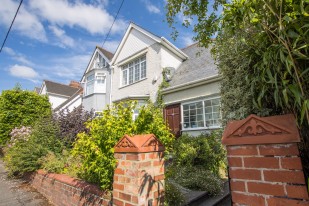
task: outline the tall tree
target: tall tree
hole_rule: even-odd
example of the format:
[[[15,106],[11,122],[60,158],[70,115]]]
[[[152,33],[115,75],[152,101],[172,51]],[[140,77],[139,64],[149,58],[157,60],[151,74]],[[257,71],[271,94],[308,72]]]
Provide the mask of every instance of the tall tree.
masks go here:
[[[223,79],[221,88],[222,104],[222,117],[225,122],[232,119],[241,119],[251,113],[259,114],[263,116],[291,112],[295,115],[302,133],[304,150],[304,162],[309,172],[309,165],[309,138],[308,130],[309,118],[309,2],[305,0],[235,0],[231,1],[221,0],[167,0],[166,13],[168,23],[173,26],[179,13],[185,16],[188,20],[182,24],[187,27],[191,24],[196,35],[194,39],[199,42],[202,47],[213,43],[213,53],[218,65],[219,71]],[[216,36],[216,41],[211,41],[212,36]],[[174,32],[174,38],[178,33]]]

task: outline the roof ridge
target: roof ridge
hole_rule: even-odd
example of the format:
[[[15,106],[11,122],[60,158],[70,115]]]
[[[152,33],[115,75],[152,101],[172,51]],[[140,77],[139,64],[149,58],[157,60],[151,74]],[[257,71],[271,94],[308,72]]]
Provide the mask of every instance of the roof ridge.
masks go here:
[[[76,88],[77,87],[73,87],[71,86],[66,84],[53,81],[44,79],[43,81],[46,82],[46,81],[57,84],[70,87],[72,88]],[[70,81],[74,81],[76,80],[72,80]],[[78,82],[80,81],[75,81]]]
[[[184,50],[190,47],[194,46],[200,42],[195,42],[183,48],[180,49],[183,50]]]

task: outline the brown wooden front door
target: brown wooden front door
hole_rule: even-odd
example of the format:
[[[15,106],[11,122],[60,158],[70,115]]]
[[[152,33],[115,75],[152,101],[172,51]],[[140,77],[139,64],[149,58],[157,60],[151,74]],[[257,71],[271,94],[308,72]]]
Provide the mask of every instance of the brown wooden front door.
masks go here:
[[[180,104],[176,104],[174,105],[170,105],[166,107],[165,106],[164,113],[165,121],[168,123],[169,127],[175,136],[178,137],[181,135],[181,121],[180,108]]]

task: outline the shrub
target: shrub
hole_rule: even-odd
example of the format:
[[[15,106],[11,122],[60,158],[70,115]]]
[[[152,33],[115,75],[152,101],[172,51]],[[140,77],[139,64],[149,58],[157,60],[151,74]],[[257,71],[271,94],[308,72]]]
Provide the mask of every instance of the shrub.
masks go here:
[[[225,160],[225,151],[221,143],[221,139],[222,131],[216,131],[209,134],[202,134],[196,137],[192,137],[188,135],[183,135],[174,143],[173,150],[173,165],[182,166],[202,167],[216,175],[219,175],[220,166],[221,167]]]
[[[167,168],[167,172],[166,174],[167,178],[173,180],[182,186],[190,189],[207,191],[209,195],[216,195],[221,191],[222,187],[222,182],[220,178],[220,169],[225,162],[225,151],[221,144],[221,132],[217,131],[210,134],[203,134],[197,137],[193,137],[186,135],[181,136],[173,145],[173,159],[171,163]]]
[[[40,159],[48,154],[48,152],[53,152],[57,154],[61,153],[63,149],[63,145],[61,141],[57,138],[59,134],[59,128],[54,123],[51,118],[44,118],[37,122],[34,126],[32,132],[30,136],[27,140],[23,139],[19,139],[12,147],[8,149],[6,155],[4,159],[7,167],[9,171],[9,175],[22,175],[26,172],[34,171],[40,168],[42,164]]]
[[[112,185],[113,175],[116,162],[114,158],[114,145],[126,134],[131,135],[138,134],[153,133],[169,148],[174,136],[169,133],[169,129],[164,123],[162,115],[151,103],[140,109],[140,114],[136,121],[133,121],[133,110],[136,109],[136,102],[126,102],[124,103],[116,104],[108,107],[108,109],[103,111],[103,117],[93,119],[91,122],[87,123],[87,127],[89,130],[89,134],[84,132],[79,134],[76,142],[74,145],[72,152],[75,157],[79,157],[81,160],[81,166],[79,169],[78,176],[90,182],[99,183],[102,189],[111,189]]]
[[[60,138],[65,142],[66,146],[71,148],[73,143],[74,142],[76,138],[78,133],[86,132],[87,134],[88,130],[86,127],[85,123],[92,118],[94,114],[93,111],[87,112],[89,111],[84,110],[83,107],[76,107],[78,108],[74,108],[72,111],[66,110],[62,110],[59,112],[54,114],[53,117],[54,121],[59,125],[60,133]]]
[[[179,186],[173,182],[167,181],[165,183],[165,205],[170,206],[182,206],[185,202],[185,198],[181,191]]]
[[[23,126],[32,126],[36,120],[37,120],[41,117],[45,117],[51,115],[51,107],[47,97],[45,96],[41,96],[31,91],[22,91],[20,87],[17,87],[16,89],[3,91],[0,96],[0,145],[4,145],[10,138],[10,133],[13,128]]]

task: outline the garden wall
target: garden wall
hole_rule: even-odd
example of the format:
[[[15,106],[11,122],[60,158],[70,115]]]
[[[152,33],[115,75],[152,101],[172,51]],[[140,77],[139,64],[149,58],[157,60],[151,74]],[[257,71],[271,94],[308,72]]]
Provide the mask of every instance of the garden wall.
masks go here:
[[[286,115],[260,118],[253,114],[244,120],[231,122],[227,126],[223,136],[223,144],[227,145],[227,155],[229,168],[230,184],[233,204],[236,205],[278,206],[291,205],[309,205],[308,191],[305,180],[301,161],[297,144],[300,140],[296,122],[292,115]]]
[[[56,206],[67,206],[90,205],[97,206],[101,205],[108,206],[111,200],[111,194],[103,191],[98,187],[81,180],[75,179],[66,175],[60,174],[48,174],[41,169],[31,176],[31,185],[47,198],[50,202]]]
[[[53,174],[47,173],[42,170],[38,171],[30,177],[30,181],[33,187],[37,189],[41,193],[52,203],[56,206],[75,206],[79,205],[106,206],[131,206],[135,205],[146,206],[164,206],[164,159],[163,157],[164,147],[152,133],[147,135],[138,135],[131,137],[126,135],[119,141],[115,147],[115,157],[117,161],[117,167],[114,174],[113,193],[108,193],[103,191],[98,187],[81,180],[75,179],[66,175],[60,174]]]

